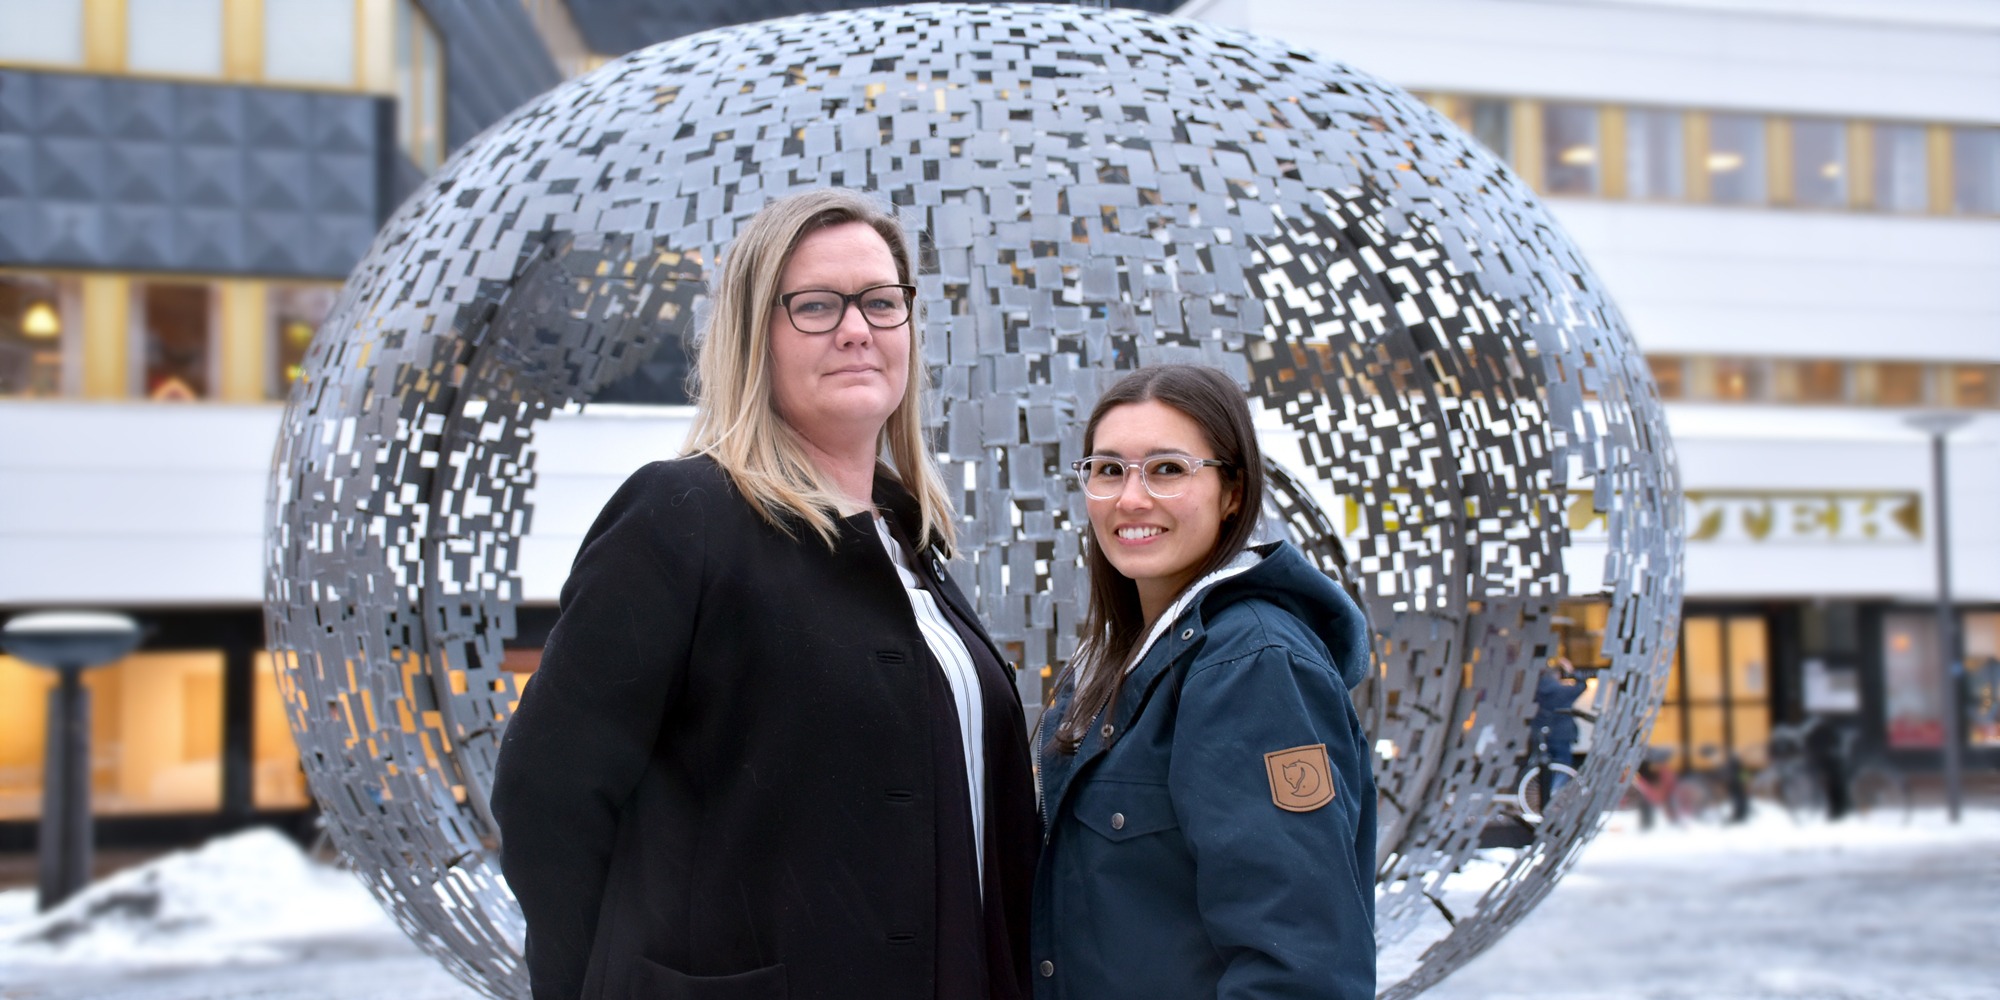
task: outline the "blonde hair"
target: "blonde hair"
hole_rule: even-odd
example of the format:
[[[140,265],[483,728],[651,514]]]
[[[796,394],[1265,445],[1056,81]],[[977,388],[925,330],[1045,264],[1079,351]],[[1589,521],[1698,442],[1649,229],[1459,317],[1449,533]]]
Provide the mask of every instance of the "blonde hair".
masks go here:
[[[836,540],[835,518],[843,499],[810,459],[796,431],[778,416],[772,397],[769,332],[782,273],[798,243],[811,232],[848,223],[864,223],[881,236],[893,256],[901,283],[916,284],[911,244],[898,221],[863,194],[839,189],[822,189],[792,195],[769,203],[745,224],[724,254],[720,279],[713,287],[710,315],[699,339],[693,392],[697,413],[683,454],[711,456],[730,476],[737,488],[771,525],[791,536],[793,518],[804,522],[832,548]],[[922,425],[927,381],[921,342],[921,303],[913,307],[906,387],[902,401],[885,422],[876,451],[886,445],[894,471],[920,506],[922,535],[917,544],[935,543],[949,552],[955,540],[954,511],[931,456]]]

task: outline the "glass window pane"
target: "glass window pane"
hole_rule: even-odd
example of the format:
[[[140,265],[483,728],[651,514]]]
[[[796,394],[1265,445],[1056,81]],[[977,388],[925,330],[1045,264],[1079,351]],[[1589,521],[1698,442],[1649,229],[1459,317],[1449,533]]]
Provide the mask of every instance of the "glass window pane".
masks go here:
[[[356,83],[355,56],[356,13],[354,0],[264,0],[264,73],[267,80],[347,87]]]
[[[45,755],[47,693],[54,684],[54,673],[0,654],[0,820],[34,818],[40,815]]]
[[[1847,399],[1846,368],[1843,362],[1827,360],[1779,361],[1774,367],[1774,396],[1778,401],[1791,403],[1841,403]]]
[[[427,159],[427,169],[434,169],[443,162],[445,149],[444,118],[445,105],[443,48],[439,38],[428,22],[419,18],[419,61],[421,94],[418,145]]]
[[[413,142],[416,118],[415,29],[416,15],[410,0],[398,0],[395,7],[393,76],[397,108],[397,133],[405,151],[414,160],[418,160]]]
[[[1954,177],[1954,211],[1972,213],[2000,213],[2000,128],[1958,128],[1953,133]]]
[[[1726,709],[1721,703],[1689,706],[1688,714],[1689,722],[1688,747],[1693,766],[1697,768],[1714,767],[1722,762],[1722,752],[1728,745],[1725,727]]]
[[[1989,407],[2000,406],[2000,366],[1964,364],[1953,366],[1950,373],[1951,387],[1949,405],[1967,407]]]
[[[1883,655],[1886,698],[1884,708],[1889,747],[1893,748],[1941,748],[1943,741],[1941,676],[1936,647],[1936,619],[1932,614],[1911,612],[1885,615],[1883,627]]]
[[[284,398],[300,374],[305,354],[316,331],[329,314],[338,294],[337,287],[273,285],[270,292],[272,355],[275,367],[272,378],[273,398]]]
[[[1737,704],[1731,711],[1731,736],[1735,753],[1742,764],[1753,769],[1765,766],[1768,762],[1768,744],[1770,736],[1770,711],[1767,705],[1749,705]]]
[[[1713,398],[1717,400],[1737,402],[1760,401],[1769,398],[1766,390],[1763,365],[1756,360],[1735,358],[1719,358],[1712,361],[1714,379],[1712,384]]]
[[[1661,398],[1665,400],[1674,400],[1686,398],[1687,390],[1685,375],[1685,363],[1681,358],[1668,356],[1648,356],[1647,361]]]
[[[1962,617],[1962,645],[1969,680],[1967,706],[1969,717],[1968,736],[1972,745],[1986,747],[2000,746],[2000,612],[1967,612]]]
[[[1663,704],[1658,710],[1649,739],[1649,746],[1673,750],[1674,755],[1664,766],[1678,769],[1681,765],[1681,747],[1682,741],[1681,710],[1676,704]]]
[[[220,76],[222,72],[223,0],[127,0],[128,66],[133,72],[197,76]]]
[[[1712,201],[1728,204],[1762,204],[1767,200],[1765,138],[1765,125],[1762,117],[1736,114],[1716,114],[1710,117],[1710,142],[1705,164],[1709,173]]]
[[[1846,126],[1843,122],[1820,119],[1796,119],[1792,124],[1794,198],[1799,205],[1830,208],[1843,207],[1848,203]]]
[[[148,283],[139,287],[143,376],[141,387],[146,398],[157,400],[185,400],[206,398],[210,393],[210,374],[212,367],[212,312],[208,285]]]
[[[1729,696],[1735,702],[1749,701],[1762,703],[1769,697],[1768,644],[1765,619],[1758,616],[1732,616],[1727,623],[1727,637],[1729,668]]]
[[[90,671],[85,680],[92,693],[92,779],[93,811],[100,814],[213,811],[221,807],[222,687],[223,654],[217,651],[135,654],[115,664]]]
[[[83,0],[15,0],[15,2],[0,2],[0,61],[72,65],[81,64],[84,59],[83,32]]]
[[[1696,616],[1686,620],[1683,630],[1682,647],[1685,669],[1684,683],[1689,702],[1720,701],[1723,696],[1723,653],[1721,620],[1711,616]]]
[[[1926,387],[1927,382],[1925,366],[1911,363],[1876,363],[1876,392],[1874,402],[1879,405],[1892,406],[1916,406],[1924,404],[1927,396]]]
[[[1600,154],[1597,108],[1588,105],[1550,103],[1544,106],[1544,182],[1547,193],[1568,194],[1596,194],[1599,190],[1599,168]]]
[[[0,397],[50,397],[64,393],[68,367],[73,367],[79,309],[77,284],[74,280],[23,274],[0,275]]]
[[[1928,176],[1926,131],[1922,126],[1879,124],[1874,129],[1875,204],[1879,209],[1901,212],[1920,212],[1928,209]]]
[[[295,809],[311,805],[282,690],[277,679],[277,660],[271,653],[259,653],[255,660],[252,747],[253,766],[252,783],[253,806],[258,809]]]
[[[1476,99],[1470,102],[1471,109],[1472,131],[1475,138],[1504,162],[1512,162],[1511,106],[1506,100]]]
[[[1685,196],[1684,126],[1681,114],[1673,111],[1630,109],[1627,113],[1627,189],[1629,197],[1643,199],[1678,199]]]

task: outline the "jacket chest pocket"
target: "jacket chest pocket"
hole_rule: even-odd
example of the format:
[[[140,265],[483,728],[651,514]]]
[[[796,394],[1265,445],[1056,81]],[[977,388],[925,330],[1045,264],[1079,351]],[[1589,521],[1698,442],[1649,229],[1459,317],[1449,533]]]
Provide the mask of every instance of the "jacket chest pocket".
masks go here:
[[[1091,779],[1075,795],[1073,814],[1082,825],[1107,840],[1117,843],[1177,828],[1178,822],[1167,787],[1160,784],[1101,779]]]

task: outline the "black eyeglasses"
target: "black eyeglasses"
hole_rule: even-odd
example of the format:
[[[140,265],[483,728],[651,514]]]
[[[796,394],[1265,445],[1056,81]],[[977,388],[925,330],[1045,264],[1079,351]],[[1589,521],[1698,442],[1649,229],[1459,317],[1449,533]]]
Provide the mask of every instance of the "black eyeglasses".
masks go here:
[[[850,295],[823,289],[800,290],[781,295],[778,300],[795,328],[804,333],[824,333],[833,331],[839,326],[849,306],[855,306],[868,326],[879,329],[891,329],[909,322],[916,288],[907,284],[883,284],[863,289]]]
[[[1091,498],[1101,500],[1112,499],[1122,494],[1129,473],[1137,471],[1145,491],[1156,499],[1174,499],[1185,493],[1196,473],[1203,467],[1225,468],[1230,464],[1221,460],[1197,458],[1185,455],[1170,454],[1152,456],[1140,462],[1107,456],[1093,456],[1076,461],[1072,467],[1085,494]]]

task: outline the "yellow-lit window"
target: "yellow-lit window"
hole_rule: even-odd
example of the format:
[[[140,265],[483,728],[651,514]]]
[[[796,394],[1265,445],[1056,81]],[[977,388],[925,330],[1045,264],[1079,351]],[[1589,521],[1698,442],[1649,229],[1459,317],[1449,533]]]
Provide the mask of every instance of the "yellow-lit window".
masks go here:
[[[1950,371],[1950,392],[1949,405],[1964,407],[2000,407],[2000,366],[1991,365],[1961,364],[1952,367]]]
[[[1763,204],[1767,201],[1766,130],[1762,117],[1740,114],[1715,114],[1710,117],[1710,141],[1704,162],[1708,172],[1712,200],[1719,203],[1734,204]]]
[[[1684,360],[1678,357],[1669,356],[1649,355],[1647,361],[1661,398],[1665,400],[1683,399],[1687,397],[1686,373],[1686,365]]]
[[[1736,358],[1713,359],[1714,379],[1712,385],[1713,399],[1736,402],[1756,401],[1768,398],[1765,389],[1764,366],[1756,360]]]
[[[1927,401],[1927,369],[1921,364],[1880,362],[1875,364],[1875,404],[1889,406],[1920,406]]]
[[[1590,195],[1600,191],[1599,163],[1601,159],[1598,129],[1598,110],[1593,105],[1549,103],[1543,106],[1543,153],[1544,188],[1548,193]]]
[[[295,809],[312,805],[292,730],[289,710],[277,674],[277,658],[269,653],[259,653],[255,659],[252,729],[252,802],[256,809]]]
[[[74,383],[76,363],[75,352],[77,320],[80,314],[77,284],[74,280],[34,274],[0,274],[0,397],[50,397],[64,394]]]
[[[272,398],[284,398],[300,374],[307,349],[316,331],[329,314],[338,294],[338,288],[331,286],[303,285],[273,285],[269,295],[272,348],[270,355],[274,362],[271,384]]]
[[[1821,404],[1845,402],[1848,395],[1845,363],[1831,360],[1778,361],[1774,366],[1774,396],[1780,402]]]
[[[1838,208],[1848,204],[1847,126],[1844,122],[1827,119],[1796,119],[1791,122],[1793,178],[1793,196],[1796,204],[1813,207]]]
[[[18,63],[73,66],[84,62],[84,0],[11,0],[0,3],[0,63]]]

